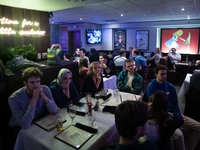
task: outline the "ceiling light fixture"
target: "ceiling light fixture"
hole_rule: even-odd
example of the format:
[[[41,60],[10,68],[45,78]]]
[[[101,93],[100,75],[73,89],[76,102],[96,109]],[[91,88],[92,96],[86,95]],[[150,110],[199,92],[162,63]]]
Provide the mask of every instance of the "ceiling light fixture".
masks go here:
[[[190,19],[190,15],[186,16],[189,18],[187,19]]]
[[[79,19],[82,20],[82,18]]]
[[[183,8],[180,10],[184,11],[186,9]]]
[[[123,16],[123,14],[120,15]]]

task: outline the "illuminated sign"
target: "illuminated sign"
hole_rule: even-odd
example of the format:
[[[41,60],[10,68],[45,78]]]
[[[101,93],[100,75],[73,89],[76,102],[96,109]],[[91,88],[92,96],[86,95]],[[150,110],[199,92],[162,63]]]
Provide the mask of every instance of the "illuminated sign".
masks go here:
[[[34,31],[34,29],[26,30],[16,31],[11,28],[7,28],[1,27],[0,30],[0,34],[13,35],[17,34],[16,33],[20,35],[43,35],[47,32],[46,31],[42,31],[38,30]],[[21,22],[19,22],[16,20],[11,20],[4,17],[1,19],[0,20],[0,24],[1,24],[5,25],[3,26],[11,24],[16,25],[20,23]],[[37,26],[38,28],[39,24],[38,22],[34,22],[28,21],[25,19],[22,22],[22,28],[24,28],[26,26]]]

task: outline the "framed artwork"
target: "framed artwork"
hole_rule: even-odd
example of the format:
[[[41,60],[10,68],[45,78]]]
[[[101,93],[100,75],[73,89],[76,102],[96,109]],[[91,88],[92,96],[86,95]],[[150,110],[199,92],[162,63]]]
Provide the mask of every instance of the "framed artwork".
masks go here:
[[[120,48],[118,49],[122,48],[125,48],[126,50],[126,30],[114,30],[114,48]]]
[[[147,30],[136,30],[136,48],[139,48],[137,49],[148,51],[149,49],[149,31]]]
[[[171,29],[161,29],[161,52],[168,53],[171,48],[176,48],[176,50],[178,53],[185,54],[199,54],[199,50],[198,52],[199,46],[199,35],[200,29],[198,28],[180,28],[174,29],[175,28]]]

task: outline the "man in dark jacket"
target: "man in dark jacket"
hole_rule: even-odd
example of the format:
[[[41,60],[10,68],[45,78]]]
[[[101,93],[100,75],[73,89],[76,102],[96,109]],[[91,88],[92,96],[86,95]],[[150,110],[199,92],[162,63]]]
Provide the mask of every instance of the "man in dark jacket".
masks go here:
[[[148,98],[156,91],[161,90],[165,92],[168,96],[169,104],[169,108],[168,110],[169,112],[180,116],[180,118],[183,117],[184,123],[181,127],[185,130],[183,131],[187,130],[187,134],[184,135],[184,139],[182,133],[178,128],[176,131],[175,131],[172,137],[174,142],[175,148],[176,149],[184,150],[182,149],[194,150],[195,147],[200,139],[200,123],[186,116],[183,116],[180,112],[178,105],[178,103],[176,91],[173,85],[170,83],[166,81],[167,75],[167,70],[166,66],[162,65],[159,65],[155,67],[154,72],[156,78],[151,81],[151,82],[148,86],[146,91],[147,97]],[[185,140],[185,144],[184,142]]]

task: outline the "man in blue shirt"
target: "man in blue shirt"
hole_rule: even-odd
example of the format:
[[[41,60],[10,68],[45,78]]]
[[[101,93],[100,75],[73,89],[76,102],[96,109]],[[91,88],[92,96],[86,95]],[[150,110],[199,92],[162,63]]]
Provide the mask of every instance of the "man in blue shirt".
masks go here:
[[[142,142],[144,143],[139,143],[138,138],[144,135],[145,127],[146,126],[144,126],[147,120],[147,109],[148,109],[146,104],[140,101],[124,101],[116,108],[115,113],[115,122],[118,133],[120,135],[120,139],[119,142],[114,150],[158,150],[157,146],[154,142],[148,141]]]
[[[200,123],[186,116],[183,116],[180,112],[178,105],[178,103],[176,91],[173,85],[170,83],[166,81],[167,75],[167,70],[166,66],[160,64],[154,68],[154,74],[156,78],[152,80],[150,84],[147,87],[146,93],[148,98],[156,91],[160,90],[164,91],[168,95],[169,105],[169,112],[181,116],[179,117],[183,117],[184,123],[181,127],[182,127],[184,132],[183,133],[187,130],[187,134],[184,134],[184,137],[183,137],[182,133],[178,128],[173,135],[173,137],[175,148],[176,149],[184,150],[185,148],[188,150],[193,150],[200,139]],[[185,145],[184,143],[185,140]]]
[[[135,49],[132,51],[132,54],[135,59],[136,72],[137,71],[143,78],[144,72],[144,66],[147,66],[146,59],[142,56],[138,53],[140,53],[139,50]]]

